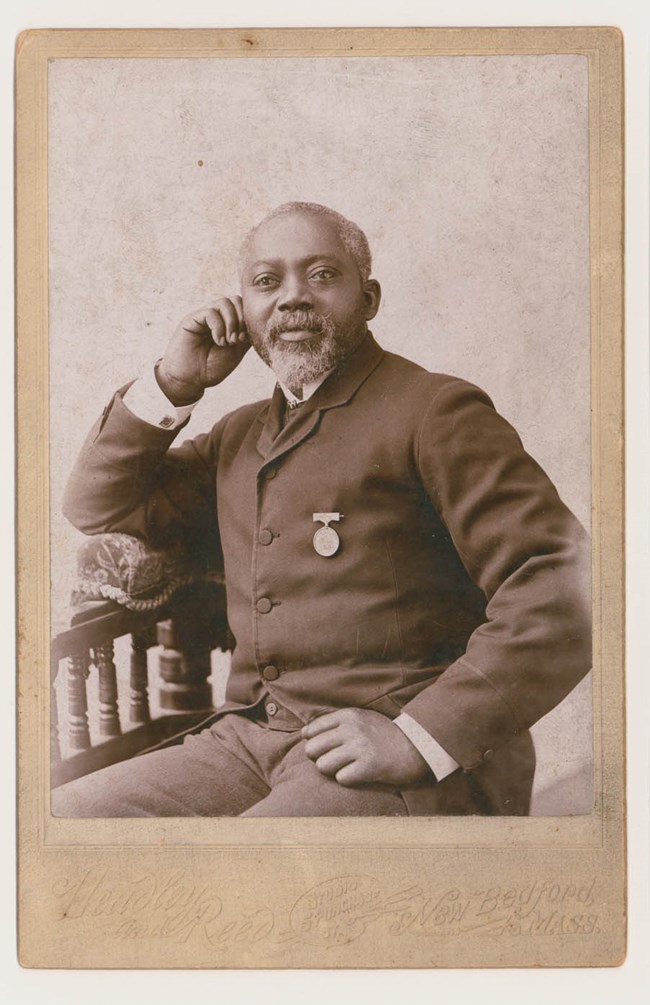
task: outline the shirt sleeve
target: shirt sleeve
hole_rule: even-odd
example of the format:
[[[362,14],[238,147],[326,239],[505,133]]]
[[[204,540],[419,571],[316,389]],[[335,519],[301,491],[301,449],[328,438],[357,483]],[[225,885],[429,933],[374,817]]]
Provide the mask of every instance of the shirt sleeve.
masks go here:
[[[409,739],[430,767],[437,781],[441,780],[461,766],[447,752],[417,721],[407,714],[403,713],[393,720],[393,721]]]
[[[174,406],[166,396],[158,384],[153,366],[152,369],[132,384],[123,397],[124,404],[132,414],[151,425],[167,430],[174,430],[183,424],[191,413],[196,403],[183,406]]]

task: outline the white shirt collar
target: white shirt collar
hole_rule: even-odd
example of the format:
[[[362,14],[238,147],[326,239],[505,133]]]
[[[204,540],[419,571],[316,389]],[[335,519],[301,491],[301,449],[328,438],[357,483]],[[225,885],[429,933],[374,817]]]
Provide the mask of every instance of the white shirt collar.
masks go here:
[[[302,397],[300,400],[282,381],[278,380],[278,383],[284,394],[288,402],[292,404],[297,402],[306,401],[310,398],[332,372],[334,368],[332,368],[313,381],[303,385],[302,392]]]

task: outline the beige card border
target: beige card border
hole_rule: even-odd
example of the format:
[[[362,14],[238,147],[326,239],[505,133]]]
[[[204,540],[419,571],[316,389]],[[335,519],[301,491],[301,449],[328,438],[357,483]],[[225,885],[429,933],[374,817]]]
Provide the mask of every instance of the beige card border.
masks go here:
[[[166,30],[34,30],[20,36],[17,49],[17,344],[19,756],[19,938],[21,963],[38,967],[254,967],[603,966],[620,964],[625,950],[625,816],[623,648],[623,363],[622,36],[613,28]],[[47,102],[47,61],[68,58],[195,58],[394,55],[497,55],[554,53],[585,55],[589,69],[592,326],[592,459],[595,646],[594,678],[595,800],[592,814],[573,818],[450,818],[298,820],[63,820],[49,816],[49,626]]]

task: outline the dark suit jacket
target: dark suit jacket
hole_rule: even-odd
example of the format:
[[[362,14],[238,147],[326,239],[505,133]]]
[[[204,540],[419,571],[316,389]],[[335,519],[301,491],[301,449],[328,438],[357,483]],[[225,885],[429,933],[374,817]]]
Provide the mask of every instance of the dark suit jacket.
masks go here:
[[[304,720],[321,710],[349,706],[372,708],[393,717],[403,710],[420,723],[464,768],[424,797],[415,812],[526,812],[534,761],[527,729],[568,694],[590,667],[588,547],[585,533],[512,429],[480,389],[453,377],[433,373],[381,349],[369,334],[361,347],[338,368],[282,429],[283,395],[278,388],[271,400],[247,405],[226,416],[208,433],[168,451],[174,436],[132,416],[118,394],[91,433],[69,482],[65,509],[73,524],[88,533],[119,531],[140,534],[157,546],[181,537],[223,551],[230,628],[236,640],[227,695],[229,708],[251,707],[266,691]],[[342,543],[334,557],[321,557],[313,547],[314,512],[343,513],[335,527]],[[264,678],[269,665],[280,671],[273,681]]]

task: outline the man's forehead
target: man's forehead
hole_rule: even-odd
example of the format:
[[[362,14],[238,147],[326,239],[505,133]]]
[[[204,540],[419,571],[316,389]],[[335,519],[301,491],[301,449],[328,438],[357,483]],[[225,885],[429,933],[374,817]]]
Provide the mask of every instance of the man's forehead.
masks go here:
[[[288,255],[309,255],[328,254],[343,258],[349,254],[342,241],[335,221],[324,215],[319,215],[303,211],[297,211],[262,222],[251,236],[246,249],[246,261],[253,261],[268,258],[284,257]]]

